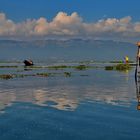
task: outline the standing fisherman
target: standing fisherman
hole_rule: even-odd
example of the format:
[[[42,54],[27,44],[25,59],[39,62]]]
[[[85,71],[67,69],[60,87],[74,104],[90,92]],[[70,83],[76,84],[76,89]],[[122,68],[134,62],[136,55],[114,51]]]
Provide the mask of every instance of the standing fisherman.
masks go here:
[[[127,56],[125,56],[125,64],[128,64],[129,60],[129,57]]]
[[[138,74],[139,74],[139,69],[140,71],[139,67],[140,69],[140,42],[137,42],[138,49],[136,59],[136,64],[135,77],[136,86],[137,96],[138,102],[137,109],[140,110],[140,82],[139,79],[140,81],[139,77],[140,78]]]
[[[137,75],[139,71],[138,70],[140,66],[140,42],[136,42],[138,43],[136,44],[138,47],[136,59],[136,64],[135,77],[136,82],[137,80],[138,76],[137,78],[138,75]]]
[[[137,60],[139,67],[140,65],[140,42],[137,42],[138,49],[137,56]]]

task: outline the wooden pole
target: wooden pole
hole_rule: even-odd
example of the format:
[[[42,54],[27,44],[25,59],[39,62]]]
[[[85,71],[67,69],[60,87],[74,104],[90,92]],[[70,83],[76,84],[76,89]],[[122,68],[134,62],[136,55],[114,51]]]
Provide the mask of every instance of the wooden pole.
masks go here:
[[[139,59],[140,55],[139,57],[140,51],[140,42],[137,42],[138,50],[137,50],[136,63],[135,75],[135,79],[136,83],[138,79],[138,68],[140,65]]]

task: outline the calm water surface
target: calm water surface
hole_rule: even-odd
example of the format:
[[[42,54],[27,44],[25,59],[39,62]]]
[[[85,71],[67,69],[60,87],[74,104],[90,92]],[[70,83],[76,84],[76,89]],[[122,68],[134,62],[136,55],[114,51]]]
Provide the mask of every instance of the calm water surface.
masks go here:
[[[0,74],[32,74],[40,72],[47,72],[56,73],[56,75],[48,77],[34,76],[19,77],[7,80],[1,79],[0,82],[0,140],[46,140],[44,139],[53,140],[95,140],[100,140],[104,139],[111,140],[137,140],[140,136],[140,113],[137,109],[137,98],[136,87],[134,77],[134,69],[125,72],[111,71],[105,71],[104,68],[89,69],[81,71],[73,69],[68,69],[52,70],[45,68],[25,70],[21,63],[10,63],[7,65],[18,65],[18,68],[0,68]],[[67,77],[63,76],[64,72],[71,72],[71,76]],[[39,64],[43,66],[48,62]],[[55,62],[55,64],[60,65],[61,63]],[[73,63],[68,63],[68,65],[73,65]]]

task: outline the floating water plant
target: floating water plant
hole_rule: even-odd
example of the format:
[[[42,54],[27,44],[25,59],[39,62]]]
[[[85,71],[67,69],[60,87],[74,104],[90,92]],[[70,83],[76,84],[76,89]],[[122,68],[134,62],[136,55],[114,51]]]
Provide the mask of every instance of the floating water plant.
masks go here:
[[[47,77],[51,75],[50,73],[37,73],[36,75],[38,76]]]
[[[2,74],[4,75],[0,75],[0,79],[5,79],[6,80],[14,78],[13,77],[13,75],[9,74]]]
[[[110,66],[105,66],[105,70],[112,70],[123,71],[130,70],[132,68],[130,64],[116,64],[118,65]]]
[[[0,66],[0,68],[18,68],[18,66]]]
[[[91,66],[81,65],[75,66],[71,66],[67,65],[69,66],[65,65],[60,65],[56,66],[50,66],[46,68],[58,70],[59,69],[67,69],[67,68],[71,69],[69,68],[73,69],[71,68],[78,70],[84,70],[88,68],[99,68],[96,66],[97,67],[93,66],[95,67]]]
[[[124,64],[124,61],[120,60],[116,61],[110,61],[110,63],[115,63]],[[134,63],[134,61],[130,61],[129,59],[128,63]]]
[[[105,66],[105,70],[113,70],[114,68],[114,66]]]
[[[71,76],[71,72],[64,72],[65,77],[70,77]]]
[[[63,75],[60,73],[49,73],[45,72],[43,73],[37,73],[35,76],[48,77],[53,77],[59,75]]]
[[[110,63],[122,63],[120,64],[125,63],[121,60],[118,60],[116,61],[110,61]]]
[[[75,69],[80,70],[86,70],[84,69],[89,68],[85,65],[78,65],[80,66],[75,66]]]
[[[60,69],[71,68],[71,66],[61,65],[57,65],[59,66],[50,66],[47,68],[52,69],[57,69],[55,70]]]
[[[13,78],[22,78],[30,76],[35,76],[35,74],[13,74]]]
[[[123,71],[132,69],[130,68],[132,67],[128,64],[119,64],[115,66],[116,70]]]

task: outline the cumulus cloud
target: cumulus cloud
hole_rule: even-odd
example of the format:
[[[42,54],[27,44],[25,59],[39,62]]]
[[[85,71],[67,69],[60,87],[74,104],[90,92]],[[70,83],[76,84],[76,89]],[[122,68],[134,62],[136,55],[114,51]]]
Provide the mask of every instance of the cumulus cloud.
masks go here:
[[[86,22],[75,12],[70,15],[67,15],[69,14],[63,12],[59,12],[52,20],[53,21],[48,21],[45,17],[41,17],[38,19],[29,19],[25,21],[18,23],[6,18],[6,16],[4,13],[0,13],[0,36],[50,36],[48,35],[54,36],[52,35],[59,36],[66,36],[64,35],[71,36],[81,36],[106,37],[112,36],[117,37],[138,37],[140,34],[140,22],[132,22],[132,20],[130,16],[119,19],[115,18],[109,18],[100,20],[96,22],[89,22],[91,23]]]
[[[6,17],[4,13],[0,13],[0,35],[6,35],[4,34],[11,35],[15,32],[13,31],[15,31],[16,27],[13,21],[12,20],[6,19]]]

